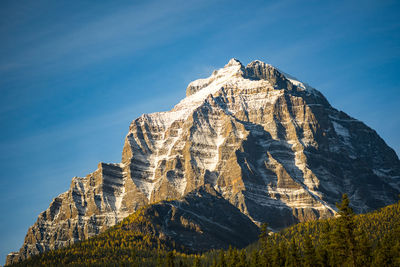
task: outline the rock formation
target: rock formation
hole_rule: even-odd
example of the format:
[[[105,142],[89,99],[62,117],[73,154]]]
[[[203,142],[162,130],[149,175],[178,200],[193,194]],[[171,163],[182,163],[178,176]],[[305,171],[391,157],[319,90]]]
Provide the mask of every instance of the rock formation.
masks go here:
[[[151,233],[159,239],[167,244],[175,244],[174,248],[178,250],[181,248],[188,253],[195,253],[207,251],[213,249],[228,248],[231,246],[242,248],[257,240],[260,232],[257,225],[255,224],[235,206],[225,199],[210,185],[206,184],[190,192],[181,198],[176,200],[164,200],[144,207],[139,213],[151,224],[144,226],[133,223],[132,228],[143,233]]]
[[[204,185],[208,185],[257,225],[266,221],[272,229],[279,229],[297,222],[329,217],[335,214],[335,203],[340,200],[342,192],[350,196],[355,212],[366,212],[395,202],[400,191],[400,162],[395,152],[370,128],[363,123],[332,107],[319,91],[285,74],[272,66],[256,60],[245,66],[232,58],[224,68],[214,71],[209,78],[197,80],[189,84],[185,98],[170,111],[143,115],[132,122],[124,144],[121,164],[100,163],[97,170],[83,178],[73,177],[69,190],[54,199],[47,210],[41,213],[37,221],[28,231],[22,248],[8,257],[8,263],[24,259],[33,254],[61,247],[97,234],[114,225],[139,208],[147,204],[162,200],[179,198]]]

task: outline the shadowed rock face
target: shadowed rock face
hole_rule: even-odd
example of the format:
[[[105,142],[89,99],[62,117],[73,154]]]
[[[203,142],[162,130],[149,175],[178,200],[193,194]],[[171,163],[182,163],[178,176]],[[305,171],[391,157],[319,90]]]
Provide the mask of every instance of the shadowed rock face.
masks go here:
[[[205,185],[187,194],[182,198],[178,200],[168,201],[162,201],[155,204],[151,205],[144,209],[143,216],[152,224],[151,229],[156,229],[154,234],[161,239],[173,241],[177,247],[184,247],[185,251],[194,252],[200,252],[212,249],[228,248],[230,245],[241,248],[246,246],[258,239],[259,231],[258,226],[253,223],[250,219],[228,201],[223,198],[211,185]]]
[[[342,193],[346,193],[350,196],[354,209],[358,212],[366,212],[395,202],[400,191],[400,162],[394,151],[371,129],[363,123],[332,107],[320,92],[288,76],[272,66],[256,60],[245,67],[233,58],[224,68],[214,71],[209,78],[197,80],[189,84],[185,98],[170,111],[143,115],[132,122],[124,144],[121,164],[99,164],[98,169],[84,178],[73,178],[70,189],[54,199],[47,210],[40,214],[36,223],[29,229],[21,250],[8,258],[10,263],[37,253],[64,246],[100,233],[146,204],[172,198],[179,198],[204,185],[209,185],[227,201],[256,224],[267,221],[272,229],[282,228],[297,222],[332,216],[335,212],[335,203],[339,201]]]

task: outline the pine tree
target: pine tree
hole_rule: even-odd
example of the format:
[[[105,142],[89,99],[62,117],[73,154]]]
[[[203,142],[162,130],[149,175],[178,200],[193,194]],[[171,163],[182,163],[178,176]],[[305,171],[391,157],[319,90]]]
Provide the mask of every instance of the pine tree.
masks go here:
[[[227,267],[226,259],[225,258],[225,254],[224,250],[221,249],[219,255],[219,257],[217,265],[219,267]]]
[[[331,224],[327,221],[321,224],[321,234],[319,242],[319,246],[317,247],[316,252],[317,261],[320,266],[329,266],[329,253],[328,251],[331,245],[330,242],[331,236],[330,234],[332,229]]]
[[[164,266],[163,265],[163,259],[162,259],[159,251],[158,250],[157,261],[157,265],[155,266],[160,267]]]
[[[300,266],[300,258],[298,252],[298,247],[297,245],[294,237],[292,237],[290,241],[290,245],[287,251],[286,255],[286,262],[285,266],[295,267]]]
[[[370,266],[372,259],[371,250],[372,252],[372,246],[371,242],[366,233],[364,233],[362,229],[358,229],[357,240],[356,245],[357,243],[356,252],[356,265],[362,267],[366,266]]]
[[[198,256],[196,255],[193,262],[193,267],[200,267],[200,260]]]
[[[350,201],[347,195],[348,194],[343,194],[342,201],[338,206],[339,210],[339,214],[340,216],[338,220],[339,224],[341,224],[342,228],[343,232],[344,230],[345,241],[349,250],[349,257],[352,265],[356,267],[356,253],[357,245],[354,230],[355,232],[354,214],[353,210],[350,206]]]
[[[253,250],[251,254],[250,261],[250,265],[251,267],[255,267],[268,266],[264,263],[263,265],[260,260],[259,251],[257,250]]]
[[[233,267],[234,267],[238,266],[239,262],[239,254],[237,248],[234,248],[231,252],[230,256],[228,253],[228,257],[227,262],[229,263],[228,266]]]
[[[216,257],[217,256],[213,257],[213,261],[211,266],[214,267],[218,267],[218,261]]]
[[[264,223],[261,225],[259,238],[261,242],[262,248],[264,249],[266,248],[268,244],[267,245],[269,235],[268,224],[266,223]]]
[[[236,265],[239,267],[244,267],[248,266],[247,263],[246,255],[244,250],[243,249],[240,251],[239,258],[239,264]]]
[[[228,250],[226,254],[226,257],[228,261],[228,263],[231,258],[233,254],[233,249],[231,245],[229,245]]]
[[[261,257],[260,262],[262,266],[267,266],[267,267],[271,265],[271,247],[268,227],[267,223],[263,223],[261,226],[259,238],[260,238],[261,246]]]
[[[285,264],[285,258],[286,252],[287,250],[285,245],[284,242],[280,242],[279,244],[274,244],[271,255],[271,265],[274,266],[284,266]]]
[[[309,235],[307,233],[304,238],[304,260],[303,262],[305,267],[316,267],[317,265],[317,258],[315,249],[311,239]]]
[[[345,264],[345,263],[350,266],[356,266],[356,243],[354,231],[355,229],[354,217],[354,213],[350,205],[350,201],[347,194],[343,194],[341,203],[337,204],[337,208],[340,209],[338,213],[340,217],[335,222],[333,231],[331,237],[331,244],[330,249],[332,253],[330,261],[331,265],[336,266],[341,266]]]
[[[384,238],[382,242],[380,242],[380,243],[375,251],[374,256],[373,266],[394,266],[393,261],[393,259],[391,251],[391,244]]]
[[[171,251],[170,250],[167,254],[167,256],[165,260],[165,266],[168,267],[174,267],[175,265],[174,263],[175,257],[174,253]]]

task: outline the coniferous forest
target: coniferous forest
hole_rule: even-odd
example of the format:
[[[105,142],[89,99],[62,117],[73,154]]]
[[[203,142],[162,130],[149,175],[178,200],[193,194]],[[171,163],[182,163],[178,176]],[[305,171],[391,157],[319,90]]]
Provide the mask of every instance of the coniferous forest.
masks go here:
[[[222,267],[227,266],[321,266],[400,266],[400,202],[383,208],[374,212],[356,216],[350,206],[350,199],[344,194],[342,200],[337,206],[339,213],[335,218],[310,222],[301,223],[285,229],[278,233],[270,233],[266,224],[262,225],[259,241],[243,249],[230,248],[226,250],[215,250],[200,254],[192,254],[170,241],[161,240],[155,237],[152,224],[146,219],[141,209],[124,219],[121,223],[94,237],[71,246],[38,255],[12,266],[62,266],[66,265],[77,266],[208,266]]]

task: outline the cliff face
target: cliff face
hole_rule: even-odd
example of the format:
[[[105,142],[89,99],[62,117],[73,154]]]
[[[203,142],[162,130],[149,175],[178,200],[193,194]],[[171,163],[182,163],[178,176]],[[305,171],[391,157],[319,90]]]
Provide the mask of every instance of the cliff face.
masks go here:
[[[357,212],[366,212],[395,202],[400,191],[400,162],[394,151],[371,129],[363,123],[332,107],[320,92],[288,76],[272,66],[256,60],[245,67],[233,58],[225,67],[214,72],[209,78],[197,80],[189,84],[185,98],[170,111],[143,115],[131,123],[124,145],[121,164],[99,164],[98,169],[84,178],[74,178],[68,191],[55,198],[48,209],[39,215],[37,222],[29,229],[22,248],[8,257],[8,264],[37,253],[67,245],[99,233],[120,221],[143,205],[161,200],[179,198],[204,185],[208,185],[256,224],[267,221],[271,228],[278,229],[297,222],[328,217],[335,214],[335,203],[339,201],[342,193],[348,193]]]

